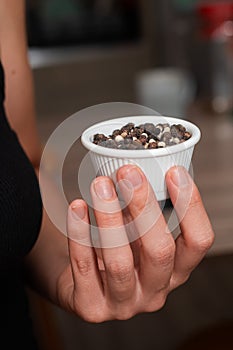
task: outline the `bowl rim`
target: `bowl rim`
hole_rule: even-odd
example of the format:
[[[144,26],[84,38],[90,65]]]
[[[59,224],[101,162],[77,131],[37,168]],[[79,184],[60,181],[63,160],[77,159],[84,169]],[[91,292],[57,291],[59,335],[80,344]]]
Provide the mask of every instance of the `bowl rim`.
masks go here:
[[[149,158],[165,156],[177,153],[186,150],[195,146],[199,141],[201,137],[201,132],[198,126],[189,120],[176,117],[160,115],[145,115],[135,116],[131,115],[133,116],[128,116],[116,118],[111,119],[96,123],[84,130],[81,136],[81,142],[86,149],[94,153],[99,155],[106,156],[114,158]],[[101,133],[101,128],[107,127],[109,125],[111,128],[110,133],[118,127],[121,127],[129,122],[133,122],[135,124],[139,124],[143,123],[152,122],[156,124],[161,123],[177,124],[181,124],[186,127],[187,130],[192,133],[191,138],[182,143],[163,148],[153,149],[132,150],[118,149],[114,149],[101,146],[94,144],[91,139],[97,133]]]

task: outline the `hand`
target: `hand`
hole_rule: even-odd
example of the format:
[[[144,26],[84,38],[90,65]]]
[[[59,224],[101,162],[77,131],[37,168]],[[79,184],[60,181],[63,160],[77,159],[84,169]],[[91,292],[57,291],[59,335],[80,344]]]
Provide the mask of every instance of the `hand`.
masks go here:
[[[168,229],[166,222],[155,196],[142,171],[133,165],[126,165],[119,169],[117,177],[122,195],[127,205],[126,209],[121,209],[114,185],[108,177],[99,177],[94,180],[91,186],[91,192],[96,220],[98,226],[100,239],[103,248],[96,248],[91,246],[88,210],[87,204],[82,200],[74,200],[69,207],[67,224],[69,239],[70,264],[60,277],[58,285],[58,298],[62,306],[74,312],[88,322],[101,322],[113,319],[129,319],[137,313],[158,311],[163,306],[170,291],[187,281],[193,269],[197,266],[213,243],[214,237],[213,231],[197,188],[186,170],[181,167],[172,167],[166,175],[167,186],[180,223],[181,233],[175,241]]]

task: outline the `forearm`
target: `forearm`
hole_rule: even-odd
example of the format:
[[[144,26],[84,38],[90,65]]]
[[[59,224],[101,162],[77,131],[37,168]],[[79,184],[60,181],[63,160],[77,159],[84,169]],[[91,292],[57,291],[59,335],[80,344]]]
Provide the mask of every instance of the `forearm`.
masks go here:
[[[48,298],[53,302],[58,303],[57,296],[57,284],[61,275],[69,264],[69,259],[67,238],[51,221],[44,207],[43,210],[43,218],[41,228],[37,242],[25,260],[25,265],[28,284],[44,296]],[[66,216],[66,210],[67,210],[60,199],[59,193],[56,187],[54,179],[50,176],[49,176],[44,169],[42,176],[44,181],[40,181],[42,195],[45,191],[54,202],[54,209],[59,217]],[[36,170],[38,177],[40,171]]]
[[[57,292],[57,287],[59,279],[62,273],[67,267],[69,264],[67,241],[66,237],[62,234],[59,231],[51,222],[45,210],[43,212],[43,221],[40,233],[37,241],[34,247],[25,260],[26,276],[28,285],[39,293],[58,305]]]
[[[15,131],[24,150],[34,167],[39,167],[42,148],[39,138],[36,121],[35,101],[32,70],[29,63],[26,31],[25,10],[25,0],[0,0],[0,59],[4,68],[5,78],[5,107],[8,120],[11,126]],[[56,287],[59,276],[64,270],[68,260],[67,240],[50,221],[44,209],[42,228],[35,246],[25,260],[25,265],[29,283],[33,286],[40,292],[47,296],[56,303]],[[55,187],[51,196],[56,195]],[[51,190],[54,184],[50,183]],[[57,210],[58,200],[55,209]],[[67,213],[64,208],[63,213]]]

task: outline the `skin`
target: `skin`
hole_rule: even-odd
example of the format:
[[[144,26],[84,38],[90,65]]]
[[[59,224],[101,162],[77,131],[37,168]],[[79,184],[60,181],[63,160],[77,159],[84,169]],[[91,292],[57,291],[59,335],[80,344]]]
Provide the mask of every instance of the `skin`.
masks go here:
[[[214,240],[214,234],[199,192],[186,170],[180,167],[174,167],[165,175],[170,196],[180,220],[181,233],[175,241],[168,229],[153,192],[143,172],[135,166],[130,165],[120,168],[117,175],[122,194],[128,206],[122,211],[120,207],[114,185],[108,177],[99,177],[94,180],[90,189],[101,239],[104,245],[109,237],[106,232],[114,231],[122,244],[108,248],[95,248],[79,243],[79,238],[90,241],[89,217],[87,204],[81,199],[76,199],[70,204],[67,215],[68,238],[61,234],[51,222],[44,210],[42,225],[38,240],[30,253],[25,259],[25,267],[30,285],[47,298],[61,307],[78,315],[88,322],[98,323],[113,319],[128,319],[139,313],[159,310],[164,304],[168,295],[171,291],[187,281],[191,273],[204,257]],[[37,173],[42,149],[37,131],[32,74],[27,56],[27,44],[25,36],[24,0],[0,0],[0,52],[6,79],[6,110],[10,124],[16,132],[23,147]],[[127,222],[133,222],[133,228],[140,236],[133,242],[127,242]],[[55,184],[51,184],[55,194],[56,190]]]

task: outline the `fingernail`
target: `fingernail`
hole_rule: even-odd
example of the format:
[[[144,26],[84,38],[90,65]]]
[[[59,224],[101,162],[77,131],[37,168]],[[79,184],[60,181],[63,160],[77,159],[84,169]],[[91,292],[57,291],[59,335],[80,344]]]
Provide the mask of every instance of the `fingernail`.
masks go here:
[[[133,187],[135,188],[139,188],[142,184],[143,180],[142,176],[138,169],[133,167],[134,168],[127,169],[126,173],[125,171],[124,179],[127,180],[126,183],[126,185],[128,180]]]
[[[189,174],[185,168],[181,167],[176,167],[172,170],[171,175],[171,179],[174,184],[178,187],[184,187],[190,184],[191,183],[191,179]]]
[[[84,206],[80,205],[74,205],[70,208],[72,209],[72,214],[75,220],[79,220],[84,218],[86,213]]]
[[[113,189],[111,183],[106,179],[100,179],[102,180],[97,180],[94,185],[95,193],[96,191],[97,196],[101,199],[107,200],[112,198],[113,196]]]

